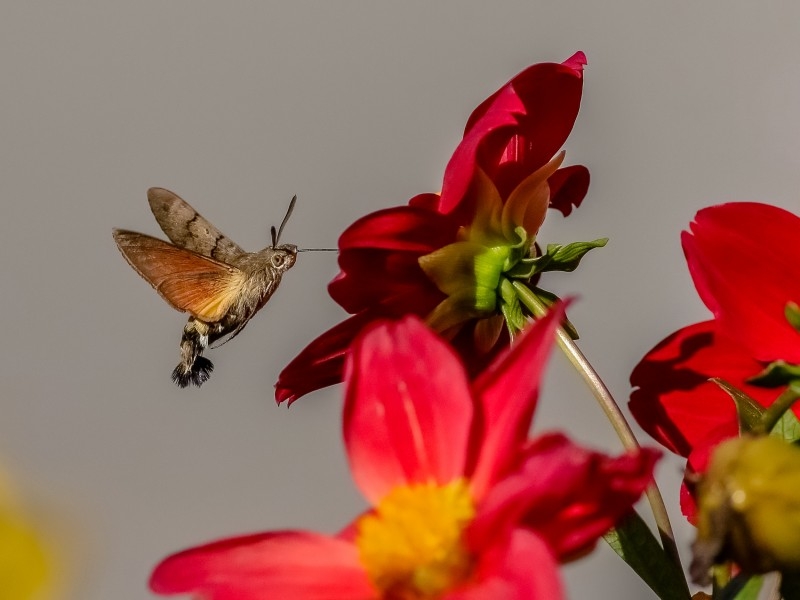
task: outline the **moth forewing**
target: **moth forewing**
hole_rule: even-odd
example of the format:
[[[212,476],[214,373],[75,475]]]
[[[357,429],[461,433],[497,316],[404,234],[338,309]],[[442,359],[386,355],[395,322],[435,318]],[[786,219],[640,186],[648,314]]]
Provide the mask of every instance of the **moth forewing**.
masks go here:
[[[221,232],[184,200],[174,193],[162,188],[150,188],[147,195],[150,207],[160,227],[172,242],[178,246],[228,263],[233,257],[245,253],[240,247]]]

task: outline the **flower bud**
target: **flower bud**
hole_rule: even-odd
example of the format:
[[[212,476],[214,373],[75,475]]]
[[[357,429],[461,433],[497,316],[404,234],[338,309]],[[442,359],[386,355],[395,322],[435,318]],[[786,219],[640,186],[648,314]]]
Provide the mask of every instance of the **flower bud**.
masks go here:
[[[724,441],[712,453],[708,469],[698,482],[697,495],[698,499],[697,538],[693,545],[694,558],[690,570],[693,580],[701,584],[709,583],[709,569],[712,565],[732,559],[747,573],[759,573],[800,569],[800,448],[774,437],[766,436],[756,437],[746,436]]]

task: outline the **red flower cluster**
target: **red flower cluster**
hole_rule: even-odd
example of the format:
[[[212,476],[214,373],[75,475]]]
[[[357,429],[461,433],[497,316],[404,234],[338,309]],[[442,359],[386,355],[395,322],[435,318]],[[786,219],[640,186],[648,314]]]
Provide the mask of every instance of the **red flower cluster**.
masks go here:
[[[752,380],[770,363],[781,360],[791,364],[800,364],[800,335],[789,323],[784,312],[788,301],[800,302],[800,218],[785,210],[761,203],[730,203],[707,208],[698,212],[689,232],[682,233],[682,244],[692,278],[702,300],[713,314],[715,319],[686,327],[666,338],[647,354],[631,374],[631,383],[635,389],[631,395],[630,409],[639,424],[653,437],[672,451],[689,458],[689,471],[704,472],[711,449],[724,439],[738,435],[737,415],[731,397],[708,378],[719,378],[744,391],[764,406],[769,406],[782,390],[752,384]],[[684,512],[693,519],[694,502],[685,486],[681,495]]]
[[[559,168],[564,154],[555,157],[573,126],[580,105],[585,55],[580,51],[563,63],[536,64],[524,70],[477,107],[469,118],[463,138],[445,169],[441,194],[427,193],[412,198],[407,205],[386,209],[365,216],[346,230],[339,239],[341,273],[328,285],[332,298],[353,315],[312,342],[284,369],[275,388],[277,401],[292,401],[309,392],[341,381],[347,349],[360,330],[376,319],[416,315],[447,336],[468,362],[470,372],[478,372],[509,342],[509,333],[504,328],[504,318],[518,310],[504,277],[530,255],[548,205],[566,215],[581,202],[588,188],[589,172],[582,166]]]
[[[429,598],[469,600],[491,598],[559,600],[563,595],[556,564],[586,552],[636,501],[650,481],[657,452],[648,449],[614,459],[576,446],[559,433],[528,439],[542,372],[554,341],[554,332],[564,315],[559,306],[521,333],[515,345],[501,354],[478,379],[471,383],[455,351],[414,317],[372,326],[357,338],[349,355],[345,375],[344,439],[355,483],[373,507],[335,537],[303,531],[269,532],[224,540],[176,554],[160,564],[152,574],[151,589],[160,594],[193,593],[210,600],[253,600],[268,597],[314,600],[362,600],[386,598]]]

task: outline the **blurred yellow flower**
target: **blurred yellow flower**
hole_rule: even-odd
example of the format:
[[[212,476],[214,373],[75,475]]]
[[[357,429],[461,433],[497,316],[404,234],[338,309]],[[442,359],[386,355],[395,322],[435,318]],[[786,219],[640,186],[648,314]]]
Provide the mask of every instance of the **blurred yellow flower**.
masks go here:
[[[6,478],[0,472],[0,600],[49,600],[55,597],[55,567],[51,550],[46,544],[42,535],[30,518],[23,510]]]

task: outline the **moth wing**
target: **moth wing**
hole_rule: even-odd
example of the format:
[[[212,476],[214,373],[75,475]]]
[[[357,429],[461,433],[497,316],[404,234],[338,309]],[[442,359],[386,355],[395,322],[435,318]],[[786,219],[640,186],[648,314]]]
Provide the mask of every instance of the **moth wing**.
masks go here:
[[[178,310],[189,313],[196,318],[206,322],[218,322],[227,312],[238,296],[246,276],[241,270],[213,259],[140,233],[123,230],[114,230],[113,235],[119,249],[130,265],[172,306]]]
[[[184,200],[172,192],[162,188],[150,188],[148,192],[148,201],[152,211],[158,223],[164,232],[175,245],[224,262],[229,262],[231,258],[244,253],[238,245],[223,234]]]

